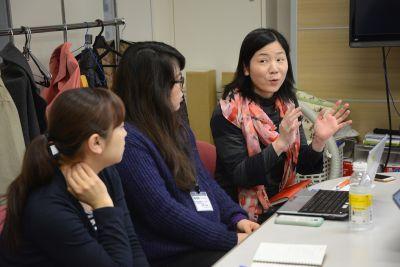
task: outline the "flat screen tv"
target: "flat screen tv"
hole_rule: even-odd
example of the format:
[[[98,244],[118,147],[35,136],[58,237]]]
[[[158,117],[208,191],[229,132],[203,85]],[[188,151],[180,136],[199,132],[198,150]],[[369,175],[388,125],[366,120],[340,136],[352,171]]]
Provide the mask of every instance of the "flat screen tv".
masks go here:
[[[349,41],[351,47],[371,47],[394,46],[400,46],[400,0],[350,0]]]

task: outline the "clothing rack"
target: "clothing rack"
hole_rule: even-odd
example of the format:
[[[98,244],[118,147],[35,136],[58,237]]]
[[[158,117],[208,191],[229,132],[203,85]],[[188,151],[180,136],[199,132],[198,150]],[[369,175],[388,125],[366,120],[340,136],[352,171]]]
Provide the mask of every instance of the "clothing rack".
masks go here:
[[[119,44],[120,40],[119,29],[119,25],[125,25],[125,18],[116,18],[113,20],[104,21],[98,20],[93,22],[89,22],[77,23],[57,25],[45,26],[29,27],[25,26],[18,28],[0,29],[0,36],[10,36],[26,34],[28,28],[32,34],[37,33],[54,32],[58,31],[62,31],[66,32],[70,30],[84,29],[91,28],[107,26],[116,26],[116,44]]]
[[[66,31],[80,29],[92,28],[112,25],[115,26],[124,25],[126,21],[122,18],[115,18],[117,19],[102,22],[100,21],[88,22],[78,23],[59,25],[44,26],[30,27],[28,28],[30,29],[32,34],[35,33],[53,32],[58,31]],[[26,33],[25,29],[21,27],[22,28],[4,29],[0,29],[0,36],[8,36],[25,34]]]

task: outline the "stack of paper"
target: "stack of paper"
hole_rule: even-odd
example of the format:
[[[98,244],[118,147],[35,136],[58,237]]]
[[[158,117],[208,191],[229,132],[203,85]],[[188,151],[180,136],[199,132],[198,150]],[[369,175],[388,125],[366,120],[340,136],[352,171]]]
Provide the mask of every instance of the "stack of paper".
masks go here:
[[[385,134],[375,134],[371,132],[366,134],[363,140],[363,144],[366,145],[376,145],[381,140],[385,137]],[[392,146],[400,146],[400,136],[398,135],[392,135]],[[386,146],[390,145],[389,144],[389,139],[387,139],[385,143]]]

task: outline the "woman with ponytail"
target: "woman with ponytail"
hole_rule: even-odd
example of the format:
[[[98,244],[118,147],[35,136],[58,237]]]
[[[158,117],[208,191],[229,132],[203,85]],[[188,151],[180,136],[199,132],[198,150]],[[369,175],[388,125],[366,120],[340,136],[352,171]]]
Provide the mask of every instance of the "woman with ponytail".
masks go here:
[[[120,99],[113,93],[104,89],[77,89],[64,92],[55,100],[48,114],[48,134],[36,137],[27,148],[24,158],[21,172],[9,187],[7,193],[7,208],[4,228],[0,238],[0,266],[133,266],[148,266],[147,262],[136,236],[124,198],[118,173],[110,166],[120,161],[124,150],[126,133],[124,126],[125,109]]]

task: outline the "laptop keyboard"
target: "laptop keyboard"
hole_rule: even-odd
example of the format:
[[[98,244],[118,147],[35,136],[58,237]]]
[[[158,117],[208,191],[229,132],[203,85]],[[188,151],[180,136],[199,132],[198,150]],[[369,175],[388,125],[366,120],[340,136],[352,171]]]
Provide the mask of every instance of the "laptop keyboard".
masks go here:
[[[337,214],[342,213],[342,207],[349,199],[349,191],[319,190],[299,211],[302,212],[310,213],[333,214]],[[343,207],[347,209],[347,206]]]

